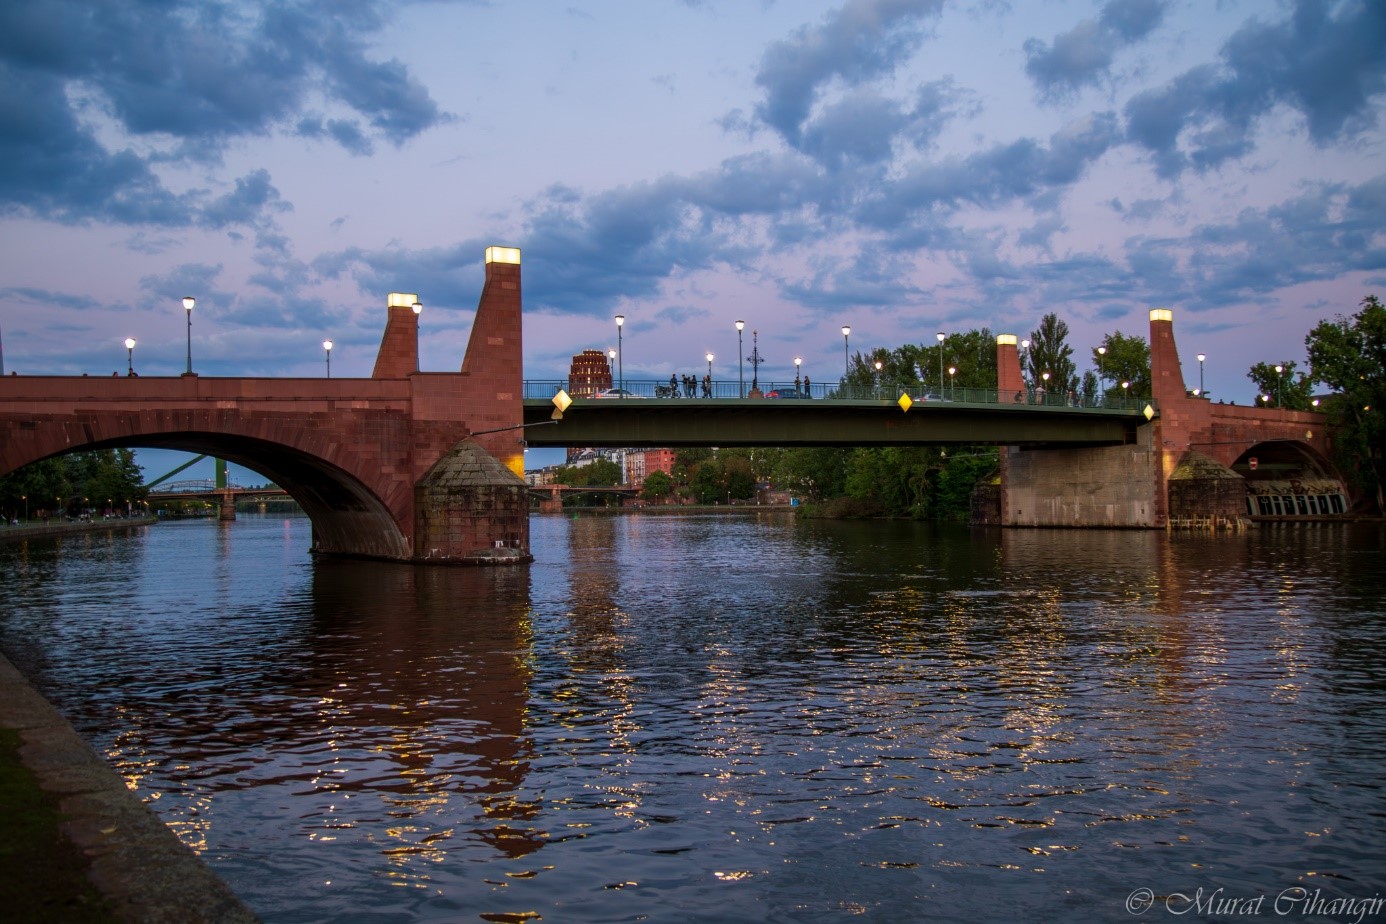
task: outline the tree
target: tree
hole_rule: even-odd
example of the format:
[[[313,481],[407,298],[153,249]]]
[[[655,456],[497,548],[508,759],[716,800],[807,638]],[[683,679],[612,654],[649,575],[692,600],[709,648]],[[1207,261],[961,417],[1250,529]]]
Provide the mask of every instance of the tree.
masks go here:
[[[619,465],[606,458],[600,458],[581,466],[561,466],[554,470],[553,481],[558,484],[573,486],[615,486],[623,483],[623,474]]]
[[[88,498],[85,506],[104,509],[108,507],[122,509],[144,498],[143,477],[130,449],[105,449],[77,452],[38,461],[0,478],[0,512],[11,517],[24,515],[26,507],[30,515],[64,513],[84,507],[82,498]]]
[[[1026,354],[1028,380],[1036,387],[1044,381],[1044,372],[1049,374],[1048,383],[1045,387],[1048,393],[1064,395],[1077,389],[1078,383],[1075,366],[1071,359],[1072,349],[1065,343],[1069,330],[1067,324],[1058,318],[1056,314],[1050,313],[1042,318],[1039,326],[1030,335],[1030,346]]]
[[[640,496],[646,500],[654,501],[661,500],[671,494],[674,489],[674,482],[670,475],[662,471],[655,471],[648,474],[643,483]]]
[[[1138,336],[1128,336],[1117,332],[1105,335],[1102,343],[1092,351],[1093,364],[1104,385],[1104,396],[1124,397],[1128,395],[1146,397],[1152,394],[1150,352],[1146,339]],[[1125,390],[1121,386],[1122,381],[1130,384]]]
[[[1386,310],[1374,294],[1362,299],[1359,312],[1350,319],[1340,316],[1334,321],[1321,321],[1305,339],[1313,380],[1328,386],[1337,393],[1325,406],[1330,422],[1341,430],[1334,446],[1340,470],[1350,473],[1357,486],[1375,499],[1378,511],[1386,509],[1386,469],[1383,465],[1383,448],[1386,444]]]
[[[1250,368],[1247,377],[1257,385],[1257,393],[1251,401],[1255,406],[1271,406],[1307,411],[1311,406],[1313,380],[1311,375],[1301,372],[1296,379],[1296,364],[1292,361],[1283,361],[1277,364],[1257,363]]]

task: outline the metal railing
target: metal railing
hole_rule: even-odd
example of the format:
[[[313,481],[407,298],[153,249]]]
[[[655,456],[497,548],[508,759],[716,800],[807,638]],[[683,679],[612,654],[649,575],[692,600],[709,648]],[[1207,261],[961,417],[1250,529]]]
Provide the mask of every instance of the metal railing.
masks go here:
[[[1147,406],[1156,407],[1154,400],[1144,396],[1062,393],[1036,388],[1028,388],[1006,395],[994,388],[940,387],[923,383],[888,385],[844,385],[840,383],[813,383],[809,386],[771,381],[759,385],[757,396],[748,382],[743,386],[735,381],[713,381],[705,388],[700,380],[690,393],[681,383],[627,379],[622,388],[584,394],[582,388],[574,388],[565,380],[526,380],[523,384],[523,398],[531,400],[549,400],[561,389],[576,401],[651,400],[845,400],[896,404],[904,393],[916,404],[1003,405],[1141,413]]]

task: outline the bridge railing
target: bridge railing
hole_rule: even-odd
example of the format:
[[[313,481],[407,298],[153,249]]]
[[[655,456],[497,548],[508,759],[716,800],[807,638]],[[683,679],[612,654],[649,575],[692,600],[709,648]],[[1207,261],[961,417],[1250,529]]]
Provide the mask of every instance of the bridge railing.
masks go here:
[[[525,380],[523,398],[533,400],[548,400],[562,390],[575,400],[611,401],[628,400],[792,400],[848,400],[896,404],[903,394],[908,394],[912,402],[925,404],[1010,405],[1140,413],[1147,406],[1156,406],[1152,398],[1142,396],[1066,393],[1040,388],[1026,388],[1009,395],[1000,394],[996,388],[940,387],[923,383],[896,385],[844,385],[838,382],[803,384],[775,382],[757,383],[760,395],[754,396],[751,382],[712,381],[705,390],[701,381],[690,391],[677,382],[626,379],[622,387],[599,394],[585,394],[565,380]],[[624,395],[610,393],[624,390]]]

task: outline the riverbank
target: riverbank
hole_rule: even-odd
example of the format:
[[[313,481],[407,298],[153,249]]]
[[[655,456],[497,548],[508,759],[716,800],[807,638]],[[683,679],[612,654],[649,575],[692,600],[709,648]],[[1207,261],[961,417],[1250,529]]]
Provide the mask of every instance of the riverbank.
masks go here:
[[[160,520],[153,516],[142,517],[82,520],[72,521],[66,520],[28,521],[15,525],[0,525],[0,542],[11,542],[25,539],[125,529],[155,524]]]
[[[243,924],[258,920],[124,783],[106,761],[83,742],[65,718],[34,689],[7,658],[0,653],[0,838],[0,901],[14,920],[41,922],[129,922]]]

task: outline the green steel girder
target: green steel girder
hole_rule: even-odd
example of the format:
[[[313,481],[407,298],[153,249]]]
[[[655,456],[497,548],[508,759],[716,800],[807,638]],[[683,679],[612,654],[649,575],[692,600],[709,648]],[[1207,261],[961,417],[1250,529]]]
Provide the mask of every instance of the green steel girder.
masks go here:
[[[957,404],[946,402],[919,403],[906,412],[889,401],[675,399],[577,400],[555,421],[551,419],[554,408],[549,400],[526,399],[524,439],[530,447],[855,446],[987,444],[1029,447],[1118,445],[1135,441],[1137,428],[1148,421],[1138,412],[1057,407]]]

